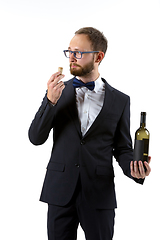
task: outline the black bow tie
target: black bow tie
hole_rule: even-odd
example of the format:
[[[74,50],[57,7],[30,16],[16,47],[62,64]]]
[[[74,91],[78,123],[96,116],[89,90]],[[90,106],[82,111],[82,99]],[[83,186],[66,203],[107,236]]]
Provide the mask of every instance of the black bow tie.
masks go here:
[[[86,83],[84,83],[80,80],[79,80],[76,78],[74,78],[73,83],[73,87],[75,88],[82,87],[86,87],[90,90],[92,91],[93,90],[95,86],[95,82],[94,81]]]

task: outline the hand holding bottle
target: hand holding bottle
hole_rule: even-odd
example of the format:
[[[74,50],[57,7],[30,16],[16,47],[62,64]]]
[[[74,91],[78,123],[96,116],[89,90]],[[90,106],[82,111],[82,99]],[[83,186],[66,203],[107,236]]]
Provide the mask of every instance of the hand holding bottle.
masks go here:
[[[151,169],[149,165],[151,161],[151,157],[148,157],[148,162],[145,161],[144,163],[141,161],[131,161],[130,167],[131,171],[131,173],[132,177],[140,179],[141,178],[143,179],[150,174],[151,170]],[[144,167],[145,164],[146,170]]]
[[[135,136],[134,152],[133,157],[133,161],[131,161],[130,167],[131,171],[131,175],[135,178],[141,178],[143,179],[150,174],[151,170],[149,164],[151,160],[151,157],[148,157],[149,143],[150,132],[146,129],[146,112],[141,112],[140,128],[136,131]]]

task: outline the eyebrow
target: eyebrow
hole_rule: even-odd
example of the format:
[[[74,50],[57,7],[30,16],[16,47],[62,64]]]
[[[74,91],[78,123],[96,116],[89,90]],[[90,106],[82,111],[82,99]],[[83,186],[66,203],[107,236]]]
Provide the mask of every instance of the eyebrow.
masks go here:
[[[76,47],[74,51],[81,51],[77,48]],[[71,50],[70,46],[69,48],[68,46],[68,50]]]

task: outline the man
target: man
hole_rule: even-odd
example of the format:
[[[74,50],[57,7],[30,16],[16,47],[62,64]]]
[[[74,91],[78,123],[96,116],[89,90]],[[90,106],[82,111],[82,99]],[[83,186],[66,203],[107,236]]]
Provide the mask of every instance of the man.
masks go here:
[[[48,166],[40,200],[44,202],[48,203],[48,240],[75,240],[77,235],[77,230],[79,222],[84,232],[87,240],[111,240],[113,236],[115,209],[117,207],[114,186],[114,173],[112,163],[112,157],[114,156],[118,162],[124,173],[138,183],[143,184],[144,179],[151,171],[149,163],[144,162],[147,171],[145,172],[142,162],[133,161],[133,154],[132,143],[130,135],[130,100],[128,96],[110,86],[99,74],[98,68],[105,55],[107,48],[107,40],[101,32],[93,28],[82,28],[77,31],[71,41],[68,50],[63,51],[69,59],[70,65],[70,71],[75,77],[64,83],[60,80],[65,76],[59,72],[52,75],[47,84],[48,89],[41,106],[36,115],[29,129],[29,137],[31,142],[36,145],[43,144],[47,139],[52,128],[53,130],[53,146],[50,160]]]

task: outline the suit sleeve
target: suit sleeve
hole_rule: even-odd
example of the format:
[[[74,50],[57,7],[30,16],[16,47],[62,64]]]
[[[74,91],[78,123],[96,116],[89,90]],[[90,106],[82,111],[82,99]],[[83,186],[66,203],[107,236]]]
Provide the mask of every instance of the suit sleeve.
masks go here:
[[[47,98],[47,94],[46,94],[38,111],[35,116],[35,117],[32,122],[28,132],[29,138],[32,144],[33,143],[35,145],[40,145],[44,143],[47,139],[51,130],[53,127],[54,118],[55,114],[55,110],[56,106],[52,106]]]
[[[114,156],[118,162],[123,171],[124,174],[138,183],[143,184],[144,180],[145,179],[137,179],[132,177],[131,175],[130,164],[132,160],[133,162],[133,155],[132,140],[130,134],[130,99],[128,96],[127,99],[123,112],[119,121],[118,124],[115,136],[114,143],[114,148],[113,152]]]

